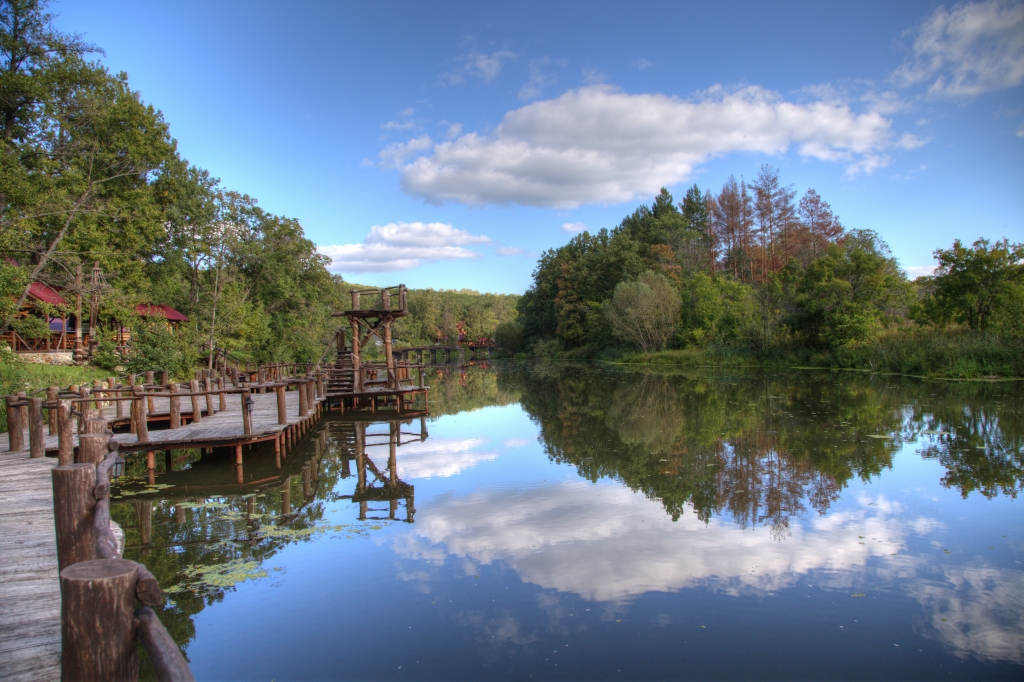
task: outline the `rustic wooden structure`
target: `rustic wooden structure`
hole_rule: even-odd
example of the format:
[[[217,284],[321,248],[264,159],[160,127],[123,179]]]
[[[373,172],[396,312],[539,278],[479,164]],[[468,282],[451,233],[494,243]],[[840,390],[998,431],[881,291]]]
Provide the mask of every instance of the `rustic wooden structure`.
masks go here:
[[[422,395],[425,407],[429,389],[424,384],[423,366],[395,359],[392,335],[392,325],[395,320],[408,314],[407,291],[405,285],[377,289],[351,290],[351,309],[332,315],[347,318],[349,330],[348,335],[344,326],[337,330],[335,340],[337,355],[335,364],[326,367],[328,405],[337,407],[343,411],[368,407],[373,412],[382,407],[392,407],[399,413],[407,409],[407,404]],[[375,337],[381,341],[385,362],[369,362],[363,358],[365,346]],[[346,346],[346,335],[351,342]]]
[[[187,383],[169,381],[167,371],[113,378],[87,386],[54,387],[29,395],[3,396],[10,430],[0,435],[0,494],[6,503],[0,517],[0,681],[56,678],[62,660],[65,671],[91,665],[90,651],[117,663],[71,676],[76,679],[133,679],[135,638],[140,637],[161,679],[192,679],[169,655],[178,652],[150,610],[128,610],[129,601],[159,594],[143,567],[117,559],[110,553],[109,482],[105,488],[98,471],[109,469],[108,450],[145,455],[150,483],[154,482],[156,452],[195,448],[227,452],[235,490],[289,485],[294,476],[301,476],[305,488],[317,479],[307,465],[290,465],[289,454],[312,428],[329,400],[347,412],[344,419],[372,418],[376,410],[401,412],[403,419],[426,415],[426,391],[420,366],[399,362],[365,363],[347,351],[361,373],[335,365],[273,364],[246,371],[220,363],[216,369],[199,372]],[[393,449],[401,443],[402,433],[396,432],[386,476],[365,453],[365,424],[361,426],[359,456],[361,512],[371,500],[390,500],[393,518],[400,500],[406,499],[407,521],[413,521],[413,488],[397,478]],[[277,472],[243,471],[244,452],[273,445]],[[355,328],[370,326],[383,334],[384,320],[395,317],[379,306],[356,316]],[[338,381],[346,377],[354,384],[358,375],[362,391],[338,391]],[[410,400],[418,394],[425,398],[419,410]],[[404,288],[399,294],[400,309],[405,309]],[[81,611],[84,604],[95,604],[91,611]],[[291,508],[290,495],[281,502]],[[63,616],[59,619],[63,589]]]
[[[110,471],[123,465],[116,442],[111,442],[109,451],[99,463],[58,466],[52,471],[55,492],[60,491],[54,498],[58,557],[63,561],[60,573],[61,607],[61,680],[102,680],[133,681],[138,679],[138,643],[140,639],[160,681],[188,681],[194,679],[182,654],[149,606],[163,604],[162,593],[153,575],[143,565],[121,559],[117,541],[110,529]],[[136,600],[146,605],[137,611]]]

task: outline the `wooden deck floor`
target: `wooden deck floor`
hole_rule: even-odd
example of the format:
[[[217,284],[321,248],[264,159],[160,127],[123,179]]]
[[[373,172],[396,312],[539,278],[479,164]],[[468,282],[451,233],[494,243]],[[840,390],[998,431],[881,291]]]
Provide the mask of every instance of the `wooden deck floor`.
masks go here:
[[[24,453],[16,454],[0,451],[0,678],[3,682],[52,680],[60,678],[60,598],[50,470],[57,464],[54,458],[28,459]]]

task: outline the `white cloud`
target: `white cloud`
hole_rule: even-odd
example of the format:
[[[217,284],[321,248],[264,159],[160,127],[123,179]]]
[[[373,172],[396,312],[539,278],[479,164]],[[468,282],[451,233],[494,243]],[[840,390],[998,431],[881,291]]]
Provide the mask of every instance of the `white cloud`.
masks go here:
[[[514,448],[523,447],[529,445],[534,442],[528,439],[510,438],[503,441],[503,445],[508,448]]]
[[[1024,137],[1024,124],[1021,125],[1021,126],[1017,128],[1016,133],[1017,137]]]
[[[584,68],[580,70],[583,77],[583,82],[587,85],[594,85],[607,83],[609,79],[606,73],[594,68]]]
[[[501,247],[496,250],[496,254],[500,256],[512,256],[521,254],[526,253],[524,249],[517,247]]]
[[[651,62],[645,59],[639,59],[630,63],[637,69],[642,70],[649,68],[653,65]]]
[[[908,278],[912,280],[918,277],[933,275],[937,265],[923,265],[921,266],[910,266],[905,268]]]
[[[427,441],[409,443],[397,449],[398,474],[402,480],[410,480],[452,476],[483,462],[498,458],[498,453],[479,452],[479,448],[486,443],[486,439],[478,438],[457,439],[453,438],[431,438]],[[366,450],[370,456],[375,457],[380,451],[376,447]],[[382,445],[384,456],[387,456],[387,445]]]
[[[1011,0],[990,0],[986,2],[955,5],[951,11],[940,5],[915,31],[911,57],[892,74],[895,81],[903,86],[930,81],[929,94],[947,97],[969,97],[990,91],[1016,87],[1024,80],[1024,3]]]
[[[529,66],[530,75],[529,79],[520,89],[518,95],[519,99],[528,100],[535,99],[541,95],[544,88],[555,83],[555,77],[544,71],[550,60],[546,56],[542,59],[534,59],[530,61]]]
[[[339,272],[385,272],[411,269],[420,265],[422,261],[452,260],[476,258],[481,254],[463,247],[469,245],[490,243],[490,239],[485,236],[475,235],[446,223],[401,222],[378,226],[373,226],[362,243],[318,246],[318,251],[332,259],[330,269]]]
[[[444,75],[444,79],[451,85],[464,83],[467,78],[477,78],[486,82],[490,82],[499,75],[505,62],[516,59],[518,55],[512,51],[503,50],[488,54],[475,52],[455,58],[461,64],[454,71]]]
[[[452,123],[449,127],[446,133],[446,139],[454,139],[461,135],[463,127],[461,123]]]
[[[400,169],[403,191],[435,203],[451,201],[472,205],[517,204],[566,209],[585,204],[613,204],[655,194],[660,187],[686,180],[698,166],[712,158],[735,152],[779,154],[793,148],[803,157],[847,164],[847,173],[870,172],[889,163],[886,152],[895,146],[906,148],[922,142],[910,135],[895,140],[890,121],[875,111],[857,114],[845,103],[820,101],[799,104],[786,101],[777,93],[754,86],[731,92],[717,85],[689,101],[657,94],[630,95],[601,84],[569,91],[557,98],[535,102],[507,113],[492,134],[467,133],[453,140],[432,145],[426,136],[386,147],[380,154],[382,166]]]
[[[572,222],[570,223],[563,223],[560,229],[564,232],[571,233],[576,233],[584,231],[588,229],[588,227],[585,223],[579,222]]]
[[[416,127],[415,121],[409,120],[404,121],[392,121],[382,124],[382,128],[386,130],[408,130]]]
[[[537,488],[480,493],[460,497],[446,496],[422,504],[415,528],[394,543],[399,556],[441,564],[449,556],[485,565],[499,560],[517,572],[521,579],[548,589],[574,593],[593,601],[623,602],[646,592],[678,590],[702,585],[730,594],[766,594],[795,584],[801,575],[820,568],[837,573],[832,579],[850,581],[849,569],[865,566],[871,557],[888,557],[906,547],[903,526],[893,509],[867,505],[790,526],[791,534],[781,542],[765,527],[743,529],[729,521],[715,518],[705,525],[690,509],[675,523],[659,503],[620,486],[574,481]],[[862,544],[857,535],[873,538]]]

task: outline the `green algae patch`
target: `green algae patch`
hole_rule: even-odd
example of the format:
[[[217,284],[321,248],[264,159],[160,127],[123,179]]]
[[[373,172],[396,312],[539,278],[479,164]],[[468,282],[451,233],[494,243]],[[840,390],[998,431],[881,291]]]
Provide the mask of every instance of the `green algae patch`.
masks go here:
[[[260,566],[260,562],[237,559],[225,563],[209,565],[188,565],[182,570],[183,580],[177,584],[164,590],[168,594],[191,592],[195,594],[211,593],[233,587],[239,583],[249,580],[256,580],[269,577],[268,572]]]

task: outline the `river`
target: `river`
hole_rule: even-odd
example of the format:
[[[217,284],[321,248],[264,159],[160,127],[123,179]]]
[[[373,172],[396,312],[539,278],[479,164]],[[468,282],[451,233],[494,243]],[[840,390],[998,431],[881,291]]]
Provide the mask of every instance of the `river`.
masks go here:
[[[1021,679],[1024,675],[1024,519],[1018,496],[1024,488],[1024,383],[958,383],[825,371],[737,371],[648,374],[601,365],[509,364],[432,371],[430,417],[365,423],[328,413],[278,470],[271,447],[247,455],[242,486],[229,452],[176,451],[159,458],[156,476],[147,480],[144,457],[133,460],[117,489],[113,515],[126,529],[126,557],[148,565],[169,598],[159,616],[185,651],[198,680],[745,679]]]

